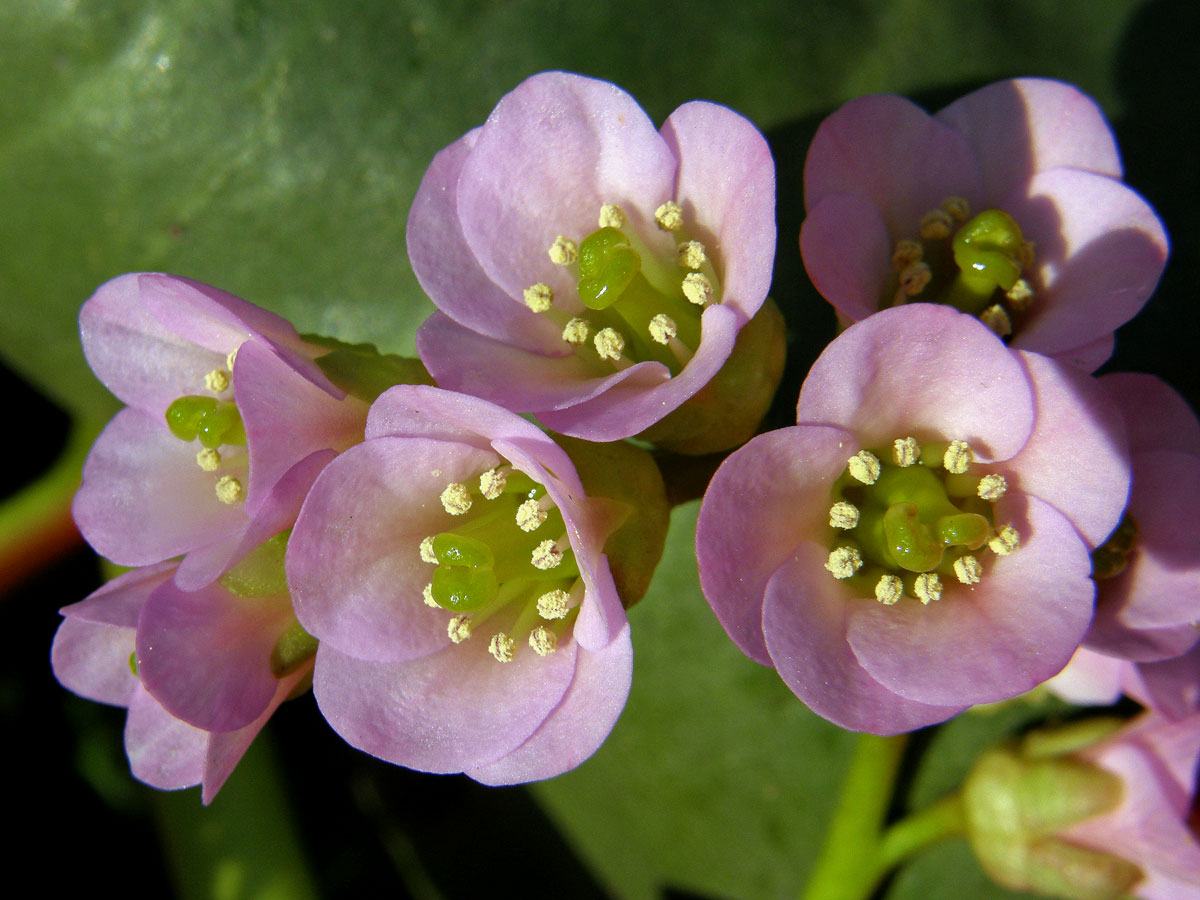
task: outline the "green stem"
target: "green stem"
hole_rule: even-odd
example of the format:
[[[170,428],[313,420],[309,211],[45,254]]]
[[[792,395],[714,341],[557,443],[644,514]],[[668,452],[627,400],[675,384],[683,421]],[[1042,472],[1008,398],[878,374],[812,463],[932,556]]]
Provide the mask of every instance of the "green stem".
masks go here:
[[[964,819],[960,796],[956,793],[943,798],[937,802],[897,822],[885,831],[879,843],[878,866],[880,877],[914,855],[941,841],[963,833]]]

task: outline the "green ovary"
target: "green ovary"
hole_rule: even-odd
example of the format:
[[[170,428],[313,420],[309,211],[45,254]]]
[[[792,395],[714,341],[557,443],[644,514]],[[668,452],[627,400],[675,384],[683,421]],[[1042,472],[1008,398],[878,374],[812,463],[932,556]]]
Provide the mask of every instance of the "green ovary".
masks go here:
[[[1021,256],[1026,243],[1019,226],[1011,216],[999,209],[990,209],[976,216],[961,227],[954,236],[952,245],[954,260],[960,271],[957,280],[950,293],[950,302],[965,311],[978,312],[982,310],[997,289],[1004,291],[1012,290],[1022,272]]]
[[[234,403],[200,395],[190,395],[178,398],[166,410],[166,422],[171,433],[180,440],[189,441],[198,438],[204,447],[214,449],[224,444],[246,445],[246,437],[239,411]]]

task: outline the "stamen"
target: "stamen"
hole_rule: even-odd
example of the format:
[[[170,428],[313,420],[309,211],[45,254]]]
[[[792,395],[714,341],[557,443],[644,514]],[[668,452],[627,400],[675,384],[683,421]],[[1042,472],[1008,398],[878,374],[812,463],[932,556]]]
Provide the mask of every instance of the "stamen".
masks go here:
[[[979,583],[982,577],[983,569],[977,558],[972,555],[965,555],[954,561],[953,569],[957,578],[962,584],[969,585]]]
[[[198,451],[195,458],[198,465],[202,470],[210,472],[215,470],[219,467],[221,460],[220,453],[215,449],[209,448],[205,448]]]
[[[875,483],[882,471],[879,459],[873,454],[866,450],[861,450],[854,456],[847,460],[847,468],[851,476],[863,484],[870,485]]]
[[[1027,240],[1022,240],[1017,252],[1018,258],[1023,270],[1032,267],[1035,257],[1035,243]]]
[[[859,519],[859,509],[851,503],[843,501],[839,501],[830,508],[829,515],[829,523],[831,527],[848,530],[857,526]]]
[[[510,662],[514,659],[515,651],[515,640],[509,635],[502,632],[494,635],[489,643],[488,649],[491,654],[497,661],[506,663]]]
[[[664,231],[673,232],[679,230],[683,224],[682,208],[673,201],[667,201],[658,207],[655,212],[655,219],[660,229]]]
[[[603,204],[598,219],[599,228],[610,228],[619,229],[623,227],[626,222],[626,217],[621,207],[616,204]]]
[[[699,306],[704,306],[712,300],[714,293],[712,285],[708,278],[702,274],[695,272],[688,274],[683,280],[681,287],[686,298],[692,303]]]
[[[577,317],[569,320],[565,326],[562,333],[562,339],[568,343],[578,345],[583,344],[588,338],[590,331],[590,327],[586,320]]]
[[[548,513],[540,507],[538,499],[529,499],[522,503],[516,511],[516,522],[521,531],[530,532],[536,530],[546,520]]]
[[[944,199],[940,205],[941,209],[950,215],[952,219],[959,223],[965,222],[970,216],[970,209],[968,201],[961,197],[951,196]]]
[[[554,264],[565,266],[573,264],[578,259],[578,247],[576,243],[560,234],[548,250],[549,257]]]
[[[218,480],[215,486],[215,492],[218,499],[229,506],[245,501],[245,491],[240,481],[233,476],[225,475]]]
[[[450,619],[447,625],[447,634],[449,638],[453,643],[458,644],[466,640],[471,636],[472,630],[472,626],[469,615],[462,614],[454,616]]]
[[[979,319],[993,331],[998,337],[1009,337],[1013,331],[1011,319],[1002,304],[996,303],[984,309],[979,315]]]
[[[1019,313],[1027,311],[1031,305],[1034,297],[1034,292],[1028,281],[1020,277],[1005,294],[1010,306],[1014,311]]]
[[[922,573],[917,576],[914,582],[914,593],[923,605],[927,605],[931,602],[940,600],[943,588],[937,573]]]
[[[546,593],[539,597],[536,604],[539,615],[548,620],[556,620],[565,618],[569,612],[570,594],[564,590],[558,589]]]
[[[431,583],[426,584],[422,591],[423,600],[426,605],[432,608],[441,608],[433,594],[432,581]]]
[[[681,266],[694,270],[699,270],[707,260],[706,252],[702,243],[694,240],[681,243],[677,249],[677,263]]]
[[[893,444],[893,455],[895,463],[901,467],[909,467],[919,462],[921,450],[918,442],[912,435],[907,437],[895,440]]]
[[[205,375],[205,385],[206,389],[215,393],[220,393],[226,390],[230,385],[230,373],[224,369],[217,368],[211,371]]]
[[[594,337],[594,346],[600,358],[615,361],[621,359],[625,344],[623,337],[614,328],[604,328]]]
[[[469,490],[465,484],[453,482],[448,484],[441,494],[440,499],[443,506],[447,513],[457,516],[466,514],[472,506],[472,500]]]
[[[886,606],[895,605],[903,594],[903,581],[897,576],[888,574],[881,576],[875,588],[875,596],[878,602]]]
[[[988,474],[981,479],[977,488],[977,496],[984,500],[993,502],[1002,498],[1007,490],[1007,482],[1003,475],[996,474]]]
[[[539,626],[531,630],[528,641],[530,646],[539,656],[544,657],[555,652],[558,640],[557,634],[543,626]]]
[[[937,240],[949,238],[955,221],[944,209],[932,209],[920,219],[919,232],[921,238],[927,240]]]
[[[562,563],[564,554],[557,546],[554,540],[547,539],[539,544],[533,551],[531,557],[531,562],[533,566],[543,571],[555,568]]]
[[[892,266],[897,271],[903,271],[911,265],[923,259],[923,247],[919,242],[905,239],[898,242],[895,246],[892,257]]]
[[[831,552],[824,567],[837,579],[845,579],[854,575],[864,565],[860,552],[855,547],[843,546],[835,549]]]
[[[923,260],[907,266],[900,274],[900,289],[906,297],[914,297],[921,293],[932,279],[932,273],[930,267]]]
[[[949,472],[955,474],[962,474],[966,472],[973,461],[973,453],[967,443],[963,441],[951,441],[943,456],[943,466]]]
[[[525,289],[523,293],[524,302],[529,309],[535,313],[544,313],[553,306],[553,290],[544,283],[538,282]]]
[[[666,345],[677,336],[677,326],[674,320],[664,314],[656,314],[649,322],[648,330],[653,340],[658,343]]]
[[[226,369],[232,374],[237,353],[239,348],[235,348],[226,356]]]
[[[988,543],[989,549],[1000,556],[1006,556],[1018,549],[1020,540],[1018,531],[1012,525],[1004,525]]]
[[[507,483],[507,474],[495,467],[484,472],[480,476],[479,486],[484,499],[493,500],[501,496]]]

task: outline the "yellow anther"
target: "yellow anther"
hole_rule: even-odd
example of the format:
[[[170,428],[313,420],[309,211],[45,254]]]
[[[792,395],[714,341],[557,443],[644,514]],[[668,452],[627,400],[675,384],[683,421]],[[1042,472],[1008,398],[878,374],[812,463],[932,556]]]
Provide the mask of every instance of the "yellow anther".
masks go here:
[[[970,207],[968,202],[965,198],[954,196],[949,196],[944,199],[940,205],[941,209],[948,213],[955,222],[962,223],[966,221],[970,216]]]
[[[705,306],[713,299],[714,293],[712,285],[706,276],[697,272],[691,272],[683,280],[681,286],[683,292],[688,301],[699,306]]]
[[[501,496],[507,483],[507,474],[495,467],[484,472],[480,476],[479,485],[481,493],[485,499],[494,500]]]
[[[875,596],[878,602],[886,606],[895,605],[903,595],[903,582],[897,575],[882,575],[875,587]]]
[[[707,259],[705,248],[702,243],[694,240],[682,243],[677,248],[676,257],[678,265],[694,270],[698,270],[703,266]]]
[[[906,297],[914,297],[920,294],[932,279],[932,273],[930,267],[924,261],[918,261],[905,268],[899,275],[900,289]]]
[[[897,272],[902,271],[923,259],[923,249],[921,244],[916,241],[905,239],[896,243],[892,256],[892,266]]]
[[[859,523],[859,509],[851,503],[843,501],[839,501],[830,508],[829,515],[829,523],[831,527],[847,530],[852,529]]]
[[[426,536],[420,543],[419,551],[422,561],[431,564],[438,564],[439,561],[435,554],[433,544],[433,536]]]
[[[1003,475],[996,474],[989,474],[980,479],[977,489],[977,496],[984,500],[993,502],[1002,498],[1007,490],[1007,482]]]
[[[530,632],[528,641],[529,645],[539,656],[544,657],[554,652],[557,646],[558,638],[554,632],[543,626],[538,626]]]
[[[491,654],[497,661],[506,663],[510,662],[514,659],[515,651],[515,640],[509,635],[502,632],[494,635],[490,640],[488,649]]]
[[[556,620],[565,618],[569,611],[570,595],[566,591],[559,589],[550,591],[540,596],[537,601],[537,608],[539,615],[548,620]]]
[[[972,555],[965,555],[954,561],[953,567],[954,573],[961,584],[970,585],[979,583],[983,573],[983,569],[977,558]]]
[[[604,228],[608,227],[619,229],[625,225],[626,221],[626,217],[621,207],[616,204],[603,204],[598,219],[599,228]]]
[[[549,570],[557,567],[562,562],[564,554],[557,546],[554,540],[547,539],[543,541],[532,551],[531,562],[534,567],[543,570]]]
[[[563,235],[558,235],[548,250],[549,257],[554,264],[566,266],[575,262],[578,256],[578,248],[576,243]]]
[[[216,470],[222,461],[219,452],[215,449],[209,448],[205,448],[198,451],[195,458],[198,465],[202,470],[210,472]]]
[[[869,451],[861,450],[854,456],[850,457],[847,461],[847,467],[849,474],[859,482],[868,485],[874,484],[879,477],[882,471],[879,459]]]
[[[241,503],[245,498],[245,489],[238,479],[229,475],[224,475],[217,482],[215,486],[215,493],[220,502],[230,505]]]
[[[472,499],[468,488],[464,483],[450,482],[440,495],[441,502],[447,513],[457,516],[462,515],[469,511],[472,505]]]
[[[988,543],[989,549],[1000,556],[1007,556],[1020,547],[1020,539],[1018,531],[1012,525],[1004,525]]]
[[[914,583],[914,593],[924,606],[941,599],[943,587],[937,573],[923,573],[916,576]]]
[[[922,217],[919,224],[919,233],[921,238],[927,240],[943,239],[950,236],[954,223],[950,215],[942,209],[932,209]]]
[[[655,342],[666,345],[677,335],[677,326],[674,320],[664,314],[657,314],[650,320],[648,328],[651,337]]]
[[[238,348],[236,348],[227,355],[225,368],[231,373],[233,372],[235,360],[238,352]]]
[[[207,373],[204,380],[206,389],[215,393],[220,393],[228,389],[231,383],[230,372],[224,369],[218,368]]]
[[[450,619],[447,625],[447,634],[449,638],[453,643],[458,644],[466,640],[471,636],[472,628],[470,616],[463,614],[454,616]]]
[[[525,289],[523,293],[524,302],[529,309],[535,313],[544,313],[553,306],[553,290],[544,283],[538,282]]]
[[[1020,277],[1005,295],[1012,310],[1018,313],[1027,311],[1032,304],[1034,297],[1033,289],[1026,279]]]
[[[835,548],[831,553],[824,567],[838,580],[852,577],[863,565],[861,554],[857,548],[846,546]]]
[[[943,467],[952,474],[962,474],[967,471],[974,459],[973,453],[967,443],[963,441],[951,441],[943,455]]]
[[[893,441],[893,457],[896,464],[901,467],[910,467],[919,461],[921,453],[918,441],[913,436],[907,436]]]
[[[517,508],[516,515],[516,522],[521,531],[531,532],[537,529],[547,518],[547,512],[540,507],[538,499],[528,499]]]
[[[422,590],[422,595],[423,601],[429,608],[440,608],[440,605],[434,597],[432,590],[432,583],[427,583]]]
[[[682,208],[673,201],[667,201],[658,207],[655,212],[655,220],[661,230],[671,232],[677,231],[683,224]]]
[[[984,309],[979,315],[980,320],[999,337],[1009,337],[1013,331],[1011,319],[1002,304],[996,303]]]
[[[590,333],[590,328],[586,320],[576,317],[569,320],[564,327],[562,334],[562,338],[565,342],[576,345],[583,344],[587,339]]]
[[[593,343],[600,358],[615,361],[621,359],[625,344],[624,338],[614,328],[605,328],[596,334]]]

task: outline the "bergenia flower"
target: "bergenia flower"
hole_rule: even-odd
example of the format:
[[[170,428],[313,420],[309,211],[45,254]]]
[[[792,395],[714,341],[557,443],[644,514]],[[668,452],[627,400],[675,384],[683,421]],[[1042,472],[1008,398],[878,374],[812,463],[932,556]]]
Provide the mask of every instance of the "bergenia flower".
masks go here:
[[[635,100],[612,84],[561,72],[534,75],[502,98],[485,123],[436,155],[419,188],[406,226],[410,261],[423,288],[440,308],[418,331],[418,352],[440,386],[480,396],[517,412],[531,412],[556,432],[607,442],[640,433],[680,407],[714,378],[733,350],[740,330],[759,312],[769,287],[775,244],[773,163],[765,140],[749,121],[723,106],[693,101],[676,109],[658,132]],[[739,397],[729,416],[769,402],[774,386],[760,398]]]
[[[80,324],[85,357],[101,381],[128,406],[105,428],[88,457],[72,512],[82,533],[96,551],[123,566],[145,566],[183,555],[175,581],[189,591],[209,584],[240,556],[291,525],[312,478],[339,451],[361,439],[367,404],[332,385],[312,359],[329,351],[302,341],[288,322],[239,298],[197,282],[160,274],[131,274],[108,281],[82,306]]]
[[[341,454],[317,478],[296,524],[287,553],[288,579],[300,623],[319,640],[313,690],[325,718],[352,745],[394,763],[429,772],[464,772],[485,783],[505,784],[549,777],[578,765],[601,744],[623,707],[630,684],[632,656],[628,622],[603,547],[620,519],[615,505],[586,495],[570,459],[550,438],[524,419],[485,401],[435,388],[400,386],[383,394],[369,412],[365,442]]]
[[[1164,229],[1148,203],[1121,183],[1122,169],[1114,139],[1096,103],[1073,87],[1056,81],[1026,78],[995,83],[970,94],[931,116],[901,96],[864,96],[848,103],[822,122],[810,147],[804,171],[806,215],[800,242],[806,268],[816,287],[847,321],[860,321],[879,309],[914,300],[946,303],[978,316],[1017,347],[1069,360],[1091,372],[1111,355],[1114,329],[1135,315],[1153,291],[1165,263],[1168,247]]]
[[[945,719],[968,706],[1013,697],[1052,676],[1066,664],[1090,624],[1094,594],[1089,553],[1113,531],[1127,498],[1129,466],[1120,416],[1091,378],[1042,355],[1012,350],[976,319],[945,306],[915,304],[878,313],[851,327],[829,345],[810,371],[799,396],[796,426],[760,435],[732,454],[715,473],[700,510],[696,543],[702,589],[730,637],[752,659],[775,668],[794,693],[819,714],[846,728],[891,734]]]
[[[66,607],[52,648],[52,665],[59,682],[84,698],[128,708],[124,742],[134,776],[154,787],[171,790],[202,784],[202,801],[209,804],[273,711],[312,674],[312,647],[296,626],[285,597],[239,596],[223,586],[224,610],[216,610],[211,596],[191,622],[176,621],[168,632],[158,630],[166,616],[179,615],[196,595],[184,594],[172,584],[176,563],[162,563],[125,573],[78,603]],[[181,714],[173,714],[147,688],[147,679],[154,681],[156,692]],[[261,628],[264,613],[277,619],[275,630]],[[264,648],[253,663],[247,651],[256,642]],[[245,571],[234,587],[249,595]],[[219,727],[196,727],[197,720]],[[214,585],[202,593],[212,594],[219,589]]]

